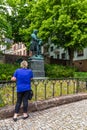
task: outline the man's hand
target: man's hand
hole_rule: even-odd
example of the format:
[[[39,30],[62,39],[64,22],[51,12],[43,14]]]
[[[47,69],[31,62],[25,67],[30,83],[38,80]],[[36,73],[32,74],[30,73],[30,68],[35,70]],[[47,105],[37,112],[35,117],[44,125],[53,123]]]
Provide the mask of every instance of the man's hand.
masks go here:
[[[12,76],[11,81],[16,81],[16,79],[17,78],[13,77]]]

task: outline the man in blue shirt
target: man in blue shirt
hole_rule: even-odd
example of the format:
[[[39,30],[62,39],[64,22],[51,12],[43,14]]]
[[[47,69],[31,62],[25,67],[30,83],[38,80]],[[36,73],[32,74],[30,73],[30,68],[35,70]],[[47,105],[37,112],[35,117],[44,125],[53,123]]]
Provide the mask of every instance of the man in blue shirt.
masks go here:
[[[27,61],[23,60],[25,61],[22,61],[20,65],[22,67],[18,69],[17,69],[14,74],[12,78],[11,79],[12,81],[16,81],[16,86],[17,96],[17,100],[15,108],[15,111],[13,119],[15,121],[17,121],[17,116],[19,112],[20,107],[23,100],[23,119],[25,119],[29,117],[29,115],[27,113],[28,104],[28,100],[29,90],[31,90],[31,80],[33,77],[33,73],[31,69],[27,69],[28,65]]]

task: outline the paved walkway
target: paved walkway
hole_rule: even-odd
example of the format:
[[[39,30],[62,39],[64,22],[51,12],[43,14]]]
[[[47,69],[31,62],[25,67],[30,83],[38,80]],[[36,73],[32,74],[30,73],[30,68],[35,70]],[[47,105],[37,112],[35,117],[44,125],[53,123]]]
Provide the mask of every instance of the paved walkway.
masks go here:
[[[13,122],[12,118],[7,119],[3,120],[0,120],[0,130],[87,130],[87,100],[83,100],[81,101],[69,104],[63,105],[56,107],[41,111],[37,112],[35,112],[28,114],[31,116],[28,119],[24,120],[23,121],[22,117],[19,117],[17,122]]]

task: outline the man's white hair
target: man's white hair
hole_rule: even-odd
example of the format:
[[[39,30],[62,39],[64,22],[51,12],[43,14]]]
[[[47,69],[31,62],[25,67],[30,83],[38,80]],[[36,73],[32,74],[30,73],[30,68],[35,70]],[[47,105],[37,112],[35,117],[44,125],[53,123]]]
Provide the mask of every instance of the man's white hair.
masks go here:
[[[22,69],[23,68],[27,68],[28,66],[28,62],[24,60],[23,60],[20,65]]]

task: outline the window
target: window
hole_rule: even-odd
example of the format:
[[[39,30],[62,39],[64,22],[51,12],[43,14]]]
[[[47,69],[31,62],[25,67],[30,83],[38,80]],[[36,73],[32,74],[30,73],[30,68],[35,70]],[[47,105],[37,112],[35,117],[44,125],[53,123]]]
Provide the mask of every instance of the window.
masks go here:
[[[53,59],[53,56],[51,56],[51,59]]]
[[[26,55],[26,50],[23,50],[23,55]]]
[[[65,53],[62,53],[62,59],[65,59]]]
[[[53,45],[50,49],[51,53],[53,50]]]
[[[77,50],[77,56],[83,56],[84,54],[83,50],[79,50],[78,52]]]
[[[25,48],[25,45],[23,43],[23,48]]]
[[[22,44],[20,42],[18,45],[18,49],[21,49],[22,48]]]
[[[57,59],[59,59],[59,54],[57,54]]]
[[[13,48],[15,52],[16,49],[16,45],[15,44]]]
[[[22,55],[22,51],[21,52],[20,50],[19,55]]]
[[[17,52],[17,55],[19,55],[19,52]]]

